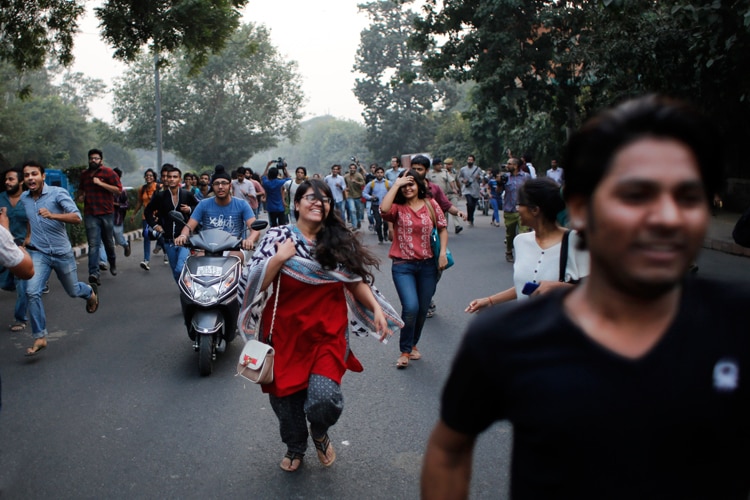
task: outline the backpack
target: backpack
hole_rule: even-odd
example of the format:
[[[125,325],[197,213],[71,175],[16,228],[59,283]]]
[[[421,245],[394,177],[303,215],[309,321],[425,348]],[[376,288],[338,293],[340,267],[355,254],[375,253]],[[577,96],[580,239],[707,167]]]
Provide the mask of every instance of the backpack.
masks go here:
[[[390,187],[389,182],[388,180],[384,178],[385,182],[386,189],[388,190]],[[370,184],[370,190],[374,189],[375,183],[377,181],[373,180]]]
[[[750,248],[750,208],[745,211],[737,222],[732,233],[733,238],[736,243],[741,246]]]

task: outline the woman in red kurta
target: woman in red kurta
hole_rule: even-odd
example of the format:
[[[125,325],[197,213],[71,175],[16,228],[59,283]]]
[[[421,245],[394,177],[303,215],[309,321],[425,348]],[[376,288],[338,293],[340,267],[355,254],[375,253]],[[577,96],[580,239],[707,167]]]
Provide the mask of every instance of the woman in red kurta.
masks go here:
[[[295,195],[294,208],[297,223],[269,229],[257,248],[250,266],[247,288],[239,325],[244,333],[257,334],[260,339],[270,343],[275,349],[274,382],[262,386],[279,420],[282,440],[287,446],[287,452],[280,465],[283,470],[295,471],[300,465],[307,447],[308,433],[307,423],[321,463],[329,467],[337,457],[328,437],[328,429],[337,422],[343,408],[340,384],[345,370],[362,371],[362,366],[349,349],[348,340],[350,321],[364,325],[383,339],[402,324],[396,311],[371,287],[372,275],[369,269],[377,264],[376,258],[362,245],[332,208],[330,188],[320,179],[302,182]]]

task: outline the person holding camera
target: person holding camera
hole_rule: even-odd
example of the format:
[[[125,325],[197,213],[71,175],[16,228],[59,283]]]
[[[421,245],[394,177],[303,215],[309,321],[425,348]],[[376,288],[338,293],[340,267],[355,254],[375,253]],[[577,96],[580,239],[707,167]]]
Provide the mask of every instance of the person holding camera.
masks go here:
[[[278,159],[269,161],[261,178],[266,198],[266,206],[269,216],[269,223],[271,227],[275,227],[283,225],[287,223],[282,189],[289,176],[286,169],[287,165],[283,158]],[[277,164],[272,167],[273,163]]]
[[[475,159],[474,155],[468,155],[466,165],[459,170],[458,181],[461,186],[461,190],[465,197],[467,202],[467,219],[470,227],[474,226],[474,213],[480,197],[480,190],[481,180],[483,173],[481,169],[475,164]]]
[[[522,170],[523,161],[514,157],[510,157],[506,165],[507,172],[502,174],[500,183],[504,192],[503,201],[503,216],[506,232],[505,242],[506,246],[506,262],[514,263],[513,242],[516,235],[527,230],[521,223],[518,208],[518,193],[522,185],[530,178],[529,174]]]
[[[385,172],[383,167],[377,166],[375,169],[375,179],[371,180],[364,188],[363,195],[371,206],[371,211],[374,221],[374,227],[378,237],[379,244],[383,244],[388,232],[388,225],[384,224],[380,212],[380,203],[387,193],[390,187],[390,182],[385,178]]]

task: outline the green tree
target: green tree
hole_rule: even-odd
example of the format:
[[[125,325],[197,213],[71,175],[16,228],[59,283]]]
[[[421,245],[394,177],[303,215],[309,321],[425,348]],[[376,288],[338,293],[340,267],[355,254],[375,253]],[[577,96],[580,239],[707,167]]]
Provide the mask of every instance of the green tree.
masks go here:
[[[49,55],[65,65],[69,65],[73,60],[73,40],[77,27],[77,21],[85,9],[83,0],[1,0],[0,8],[0,61],[10,62],[18,71],[38,69],[43,67]]]
[[[365,109],[363,115],[367,131],[367,145],[377,158],[385,158],[403,153],[424,151],[432,142],[437,125],[430,113],[445,95],[445,89],[437,85],[424,74],[422,68],[422,56],[407,44],[416,15],[409,7],[410,1],[395,1],[379,0],[359,5],[360,11],[365,11],[372,21],[369,27],[362,32],[360,44],[356,56],[354,70],[364,75],[355,81],[354,94]]]
[[[299,76],[296,72],[296,63],[284,61],[270,42],[266,28],[247,24],[236,32],[223,51],[209,57],[204,66],[193,76],[191,62],[179,59],[173,65],[164,68],[162,80],[164,137],[165,148],[174,152],[194,166],[221,164],[229,166],[240,166],[255,153],[276,145],[282,137],[295,138],[298,131],[303,95]],[[154,98],[153,86],[149,85],[151,71],[148,59],[142,58],[115,84],[113,112],[118,123],[124,127],[130,144],[136,147],[149,147],[153,146],[154,123],[142,117],[151,115]]]
[[[196,71],[207,61],[209,54],[219,52],[225,45],[238,26],[241,15],[239,10],[247,4],[247,0],[169,0],[153,1],[131,0],[107,0],[102,7],[95,8],[96,15],[101,21],[102,37],[115,48],[115,58],[130,62],[134,62],[145,45],[150,45],[152,52],[157,54],[181,52],[186,57],[192,72]]]

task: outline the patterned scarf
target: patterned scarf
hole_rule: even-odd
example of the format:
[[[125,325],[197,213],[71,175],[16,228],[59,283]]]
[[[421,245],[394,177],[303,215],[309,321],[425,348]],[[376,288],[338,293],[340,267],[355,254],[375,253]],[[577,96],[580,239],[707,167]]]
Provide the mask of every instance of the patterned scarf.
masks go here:
[[[265,276],[269,259],[276,254],[277,245],[290,238],[295,242],[296,254],[285,263],[280,272],[309,285],[318,285],[335,282],[354,283],[363,280],[360,276],[352,274],[342,267],[333,270],[324,268],[313,258],[312,249],[293,225],[287,225],[269,229],[256,249],[248,269],[246,286],[240,286],[244,293],[238,324],[240,333],[244,336],[246,341],[251,337],[258,338],[262,313],[273,291],[274,282],[263,291],[260,290]],[[349,325],[347,331],[347,344],[350,332],[358,336],[372,336],[386,344],[388,337],[404,326],[400,316],[375,287],[371,285],[372,292],[383,311],[388,324],[388,330],[383,338],[377,331],[374,322],[374,314],[355,298],[345,285],[344,291],[348,309]]]

